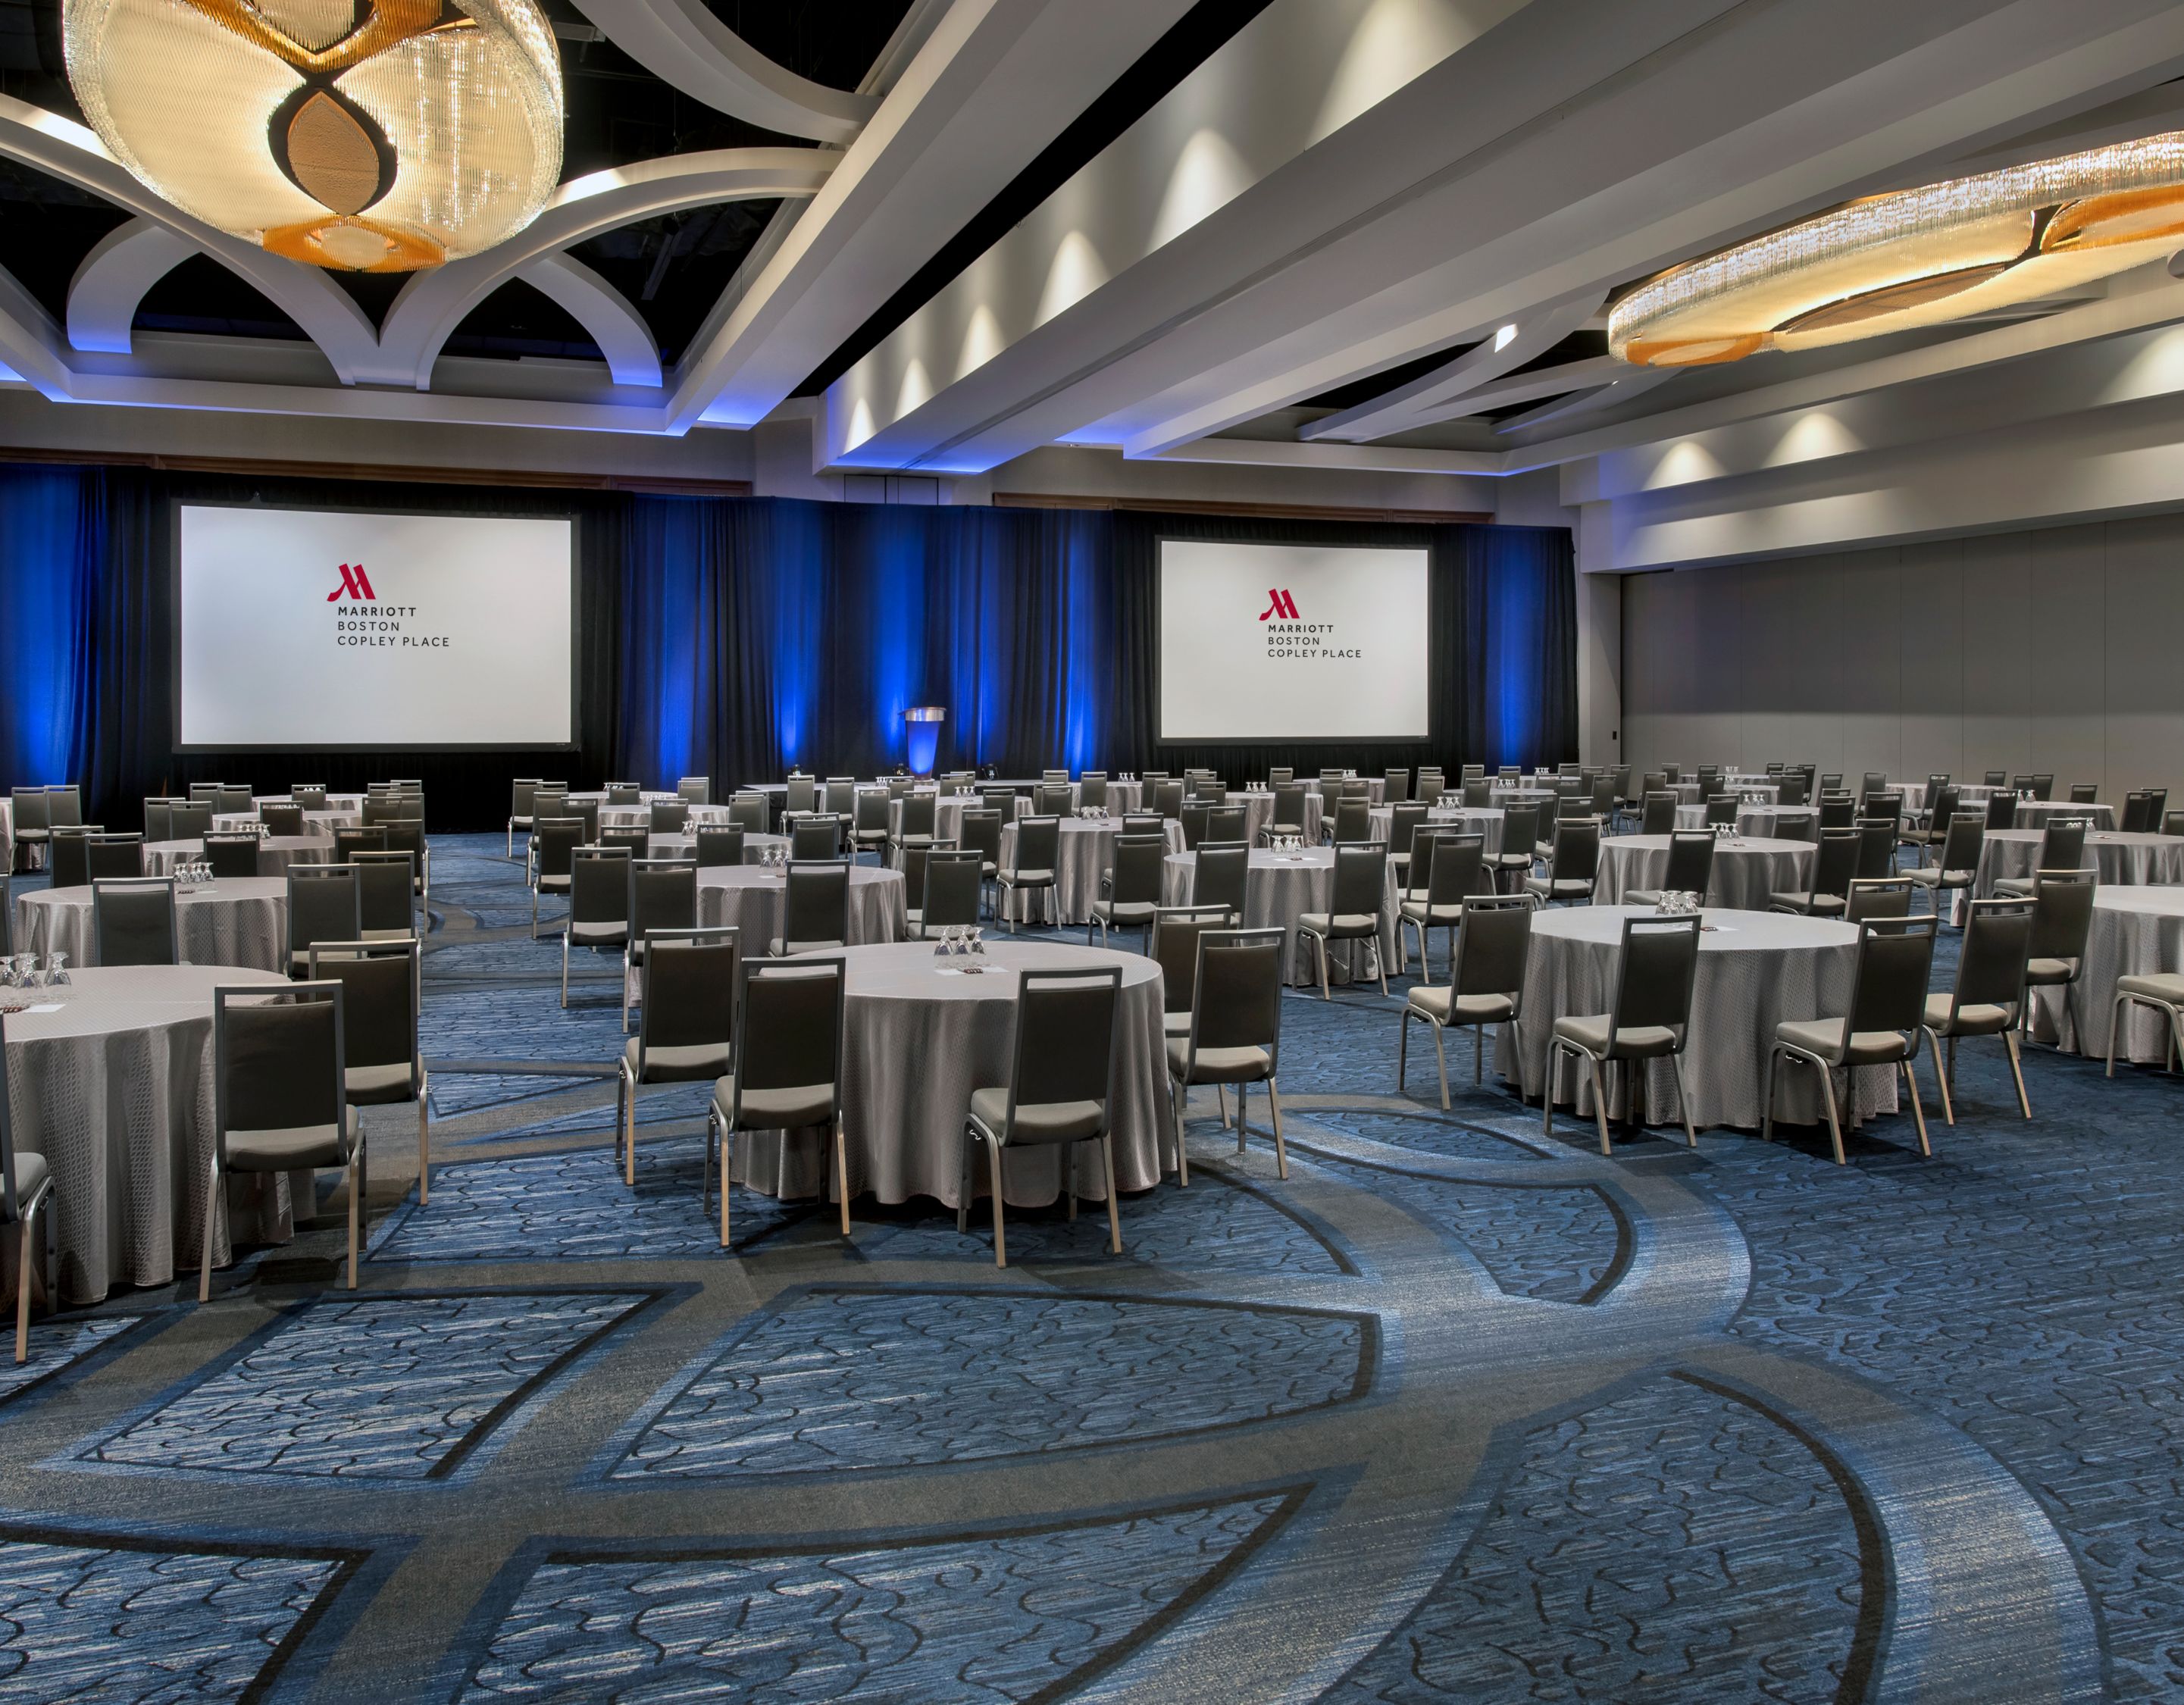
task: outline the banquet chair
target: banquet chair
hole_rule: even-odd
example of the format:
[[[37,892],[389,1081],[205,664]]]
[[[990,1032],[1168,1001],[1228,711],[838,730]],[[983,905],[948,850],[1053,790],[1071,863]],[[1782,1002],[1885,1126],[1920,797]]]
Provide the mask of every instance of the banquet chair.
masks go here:
[[[1642,1078],[1634,1067],[1664,1056],[1671,1061],[1688,1146],[1696,1147],[1682,1058],[1688,1039],[1700,940],[1701,919],[1695,916],[1669,918],[1630,917],[1624,919],[1612,1011],[1597,1016],[1565,1016],[1554,1020],[1546,1061],[1543,1134],[1552,1136],[1557,1056],[1563,1052],[1584,1057],[1589,1071],[1602,1156],[1612,1154],[1603,1069],[1624,1062],[1628,1118],[1643,1129],[1639,1116]]]
[[[216,986],[213,990],[215,1061],[215,1119],[206,1212],[201,1237],[200,1303],[209,1301],[213,1252],[220,1217],[226,1213],[225,1179],[230,1173],[262,1175],[337,1167],[348,1172],[348,1289],[356,1289],[360,1221],[365,1190],[365,1138],[357,1113],[347,1098],[343,1041],[344,990],[339,980],[298,981],[270,999],[263,986]]]
[[[1422,771],[1418,777],[1414,794],[1414,801],[1430,809],[1438,805],[1448,790],[1445,776],[1438,771]]]
[[[883,778],[887,796],[891,801],[906,797],[912,790],[916,779],[904,773]]]
[[[1839,1165],[1847,1163],[1833,1073],[1858,1067],[1886,1064],[1900,1069],[1909,1095],[1922,1156],[1931,1154],[1914,1067],[1923,1022],[1939,919],[1903,917],[1867,920],[1859,922],[1849,1011],[1844,1017],[1778,1022],[1763,1083],[1763,1139],[1772,1140],[1777,1061],[1819,1069],[1834,1160]]]
[[[1852,827],[1855,820],[1856,805],[1852,796],[1846,793],[1822,794],[1818,808],[1818,826],[1824,833],[1827,829]]]
[[[213,800],[213,809],[217,814],[245,815],[252,813],[254,808],[252,790],[250,786],[223,784],[216,788]]]
[[[431,857],[421,818],[407,816],[382,822],[378,826],[384,833],[384,850],[408,852],[413,857],[413,883],[416,892],[429,902]],[[586,820],[580,819],[579,837],[588,840],[593,831],[583,826]]]
[[[989,1158],[994,1256],[997,1268],[1006,1267],[1003,1177],[1003,1151],[1015,1147],[1065,1148],[1060,1163],[1070,1222],[1076,1218],[1075,1161],[1079,1144],[1099,1143],[1112,1255],[1123,1253],[1112,1141],[1112,1096],[1118,1053],[1122,967],[1022,972],[1015,1004],[1011,1071],[1007,1084],[977,1089],[970,1097],[959,1167],[957,1217],[958,1233],[967,1232],[972,1192],[973,1149],[983,1145]]]
[[[2065,1014],[2075,1017],[2071,994],[2082,972],[2097,888],[2097,872],[2089,869],[2036,871],[2032,894],[2034,910],[2026,970],[2028,993],[2020,1034],[2030,1035],[2032,988],[2060,988]]]
[[[1270,789],[1274,789],[1294,782],[1295,774],[1294,766],[1269,766],[1268,773],[1268,785]]]
[[[687,805],[704,805],[710,804],[711,781],[709,776],[687,776],[678,777],[676,786],[677,794]]]
[[[2036,800],[2044,802],[2052,800],[2054,777],[2052,774],[2035,772],[2030,778],[2032,794]]]
[[[1399,1022],[1398,1093],[1403,1093],[1406,1076],[1408,1025],[1414,1018],[1431,1027],[1436,1051],[1443,1112],[1451,1109],[1443,1034],[1451,1025],[1474,1030],[1474,1084],[1483,1081],[1484,1029],[1487,1024],[1507,1022],[1515,1032],[1520,1026],[1523,986],[1535,903],[1529,895],[1465,895],[1462,900],[1460,924],[1454,935],[1448,987],[1441,989],[1422,983],[1410,989]]]
[[[1091,944],[1093,928],[1097,928],[1104,947],[1112,930],[1139,928],[1145,932],[1147,953],[1159,908],[1167,848],[1164,836],[1124,833],[1115,839],[1112,869],[1102,875],[1100,896],[1092,900],[1087,928],[1087,945]]]
[[[1658,906],[1664,891],[1696,894],[1703,904],[1706,900],[1717,839],[1709,830],[1677,831],[1670,835],[1666,870],[1660,888],[1626,890],[1622,904],[1645,906]]]
[[[651,834],[647,827],[632,826],[603,828],[590,840],[580,840],[579,845],[591,845],[621,850],[635,859],[647,856]]]
[[[1456,933],[1464,918],[1463,903],[1476,894],[1483,868],[1485,837],[1481,832],[1424,831],[1414,840],[1407,892],[1400,896],[1396,927],[1399,976],[1407,969],[1407,922],[1416,930],[1421,957],[1421,984],[1430,986],[1429,934],[1438,928],[1447,933],[1452,963],[1457,949]]]
[[[2015,826],[2016,797],[2009,792],[1997,792],[1989,795],[1985,811],[1985,821],[1991,830],[2012,828]]]
[[[1740,802],[1734,794],[1716,793],[1704,796],[1703,822],[1707,827],[1726,826],[1733,827],[1737,821]]]
[[[170,966],[181,963],[174,881],[171,878],[134,876],[117,878],[95,878],[92,883],[96,962],[99,967]]]
[[[685,833],[688,825],[690,807],[687,800],[653,800],[648,809],[648,826],[651,833],[679,834]]]
[[[308,975],[309,950],[318,940],[353,941],[363,939],[360,885],[354,864],[291,865],[286,872],[288,972],[292,978]]]
[[[19,1366],[28,1361],[28,1335],[34,1277],[50,1303],[53,1290],[50,1251],[34,1267],[32,1252],[39,1247],[34,1235],[41,1211],[50,1205],[53,1185],[52,1173],[44,1156],[17,1150],[8,1095],[0,1092],[0,1223],[14,1227],[17,1243],[17,1313],[14,1360]],[[0,1011],[0,1058],[5,1056],[5,1013]],[[50,1214],[46,1225],[50,1243]]]
[[[903,878],[906,925],[910,939],[917,939],[922,935],[922,913],[924,909],[926,878],[929,858],[935,847],[931,841],[923,841],[904,850],[899,867]]]
[[[1034,814],[1039,816],[1064,816],[1071,814],[1073,809],[1072,790],[1065,780],[1061,783],[1043,783],[1035,789]]]
[[[2168,1020],[2170,1034],[2164,1045],[2164,1065],[2167,1064],[2170,1050],[2174,1050],[2180,1059],[2184,1059],[2184,975],[2170,972],[2120,976],[2114,985],[2106,1063],[2106,1074],[2113,1078],[2118,1034],[2125,1022],[2128,1009],[2142,1005],[2161,1011]]]
[[[142,833],[112,833],[102,831],[86,833],[83,839],[86,882],[96,882],[101,878],[132,878],[144,874],[144,844]]]
[[[1808,783],[1802,772],[1785,770],[1778,783],[1777,805],[1787,806],[1800,806],[1808,804]]]
[[[1854,878],[1848,885],[1841,921],[1855,925],[1873,919],[1908,918],[1913,885],[1907,875],[1891,875],[1879,878]]]
[[[1059,917],[1054,903],[1059,857],[1060,818],[1043,814],[1017,819],[1013,863],[997,872],[996,882],[1011,895],[1044,893],[1043,905],[1050,925]]]
[[[1605,772],[1593,777],[1591,786],[1591,804],[1592,815],[1596,816],[1607,832],[1613,832],[1617,810],[1614,780],[1612,774]]]
[[[790,857],[804,861],[834,860],[841,855],[839,819],[829,814],[816,814],[786,820],[791,839]]]
[[[1887,775],[1884,772],[1864,772],[1859,793],[1861,799],[1887,789],[1889,785]]]
[[[1677,797],[1671,785],[1670,779],[1665,771],[1656,770],[1642,772],[1640,790],[1641,799],[1649,798],[1655,794],[1665,791],[1671,793],[1672,798]]]
[[[937,929],[978,926],[983,882],[981,856],[976,849],[961,849],[941,841],[928,848],[911,850],[911,854],[923,857],[925,864],[920,906],[909,922],[915,939],[928,939]]]
[[[258,815],[270,836],[298,837],[305,833],[304,809],[296,804],[266,803],[258,806]]]
[[[1886,822],[1891,841],[1891,864],[1893,868],[1894,847],[1903,818],[1903,795],[1900,790],[1886,789],[1861,795],[1858,821]]]
[[[838,861],[790,863],[785,884],[783,935],[770,940],[769,953],[777,958],[816,951],[843,949],[849,945],[849,917],[850,865]]]
[[[638,1092],[644,1084],[718,1080],[732,1073],[739,932],[733,927],[662,928],[648,937],[638,1033],[626,1042],[616,1067],[616,1141],[627,1187],[633,1187]]]
[[[637,783],[608,781],[603,785],[604,805],[612,807],[635,807],[642,803],[642,787]]]
[[[793,772],[787,777],[784,798],[784,815],[810,813],[818,809],[816,783],[811,776]]]
[[[1207,815],[1204,839],[1205,842],[1223,844],[1244,842],[1247,833],[1248,812],[1241,805],[1223,805],[1211,810]]]
[[[1429,808],[1418,803],[1401,803],[1390,807],[1390,824],[1386,840],[1389,850],[1389,862],[1396,870],[1398,889],[1406,888],[1414,835],[1425,822]]]
[[[2091,805],[2098,802],[2098,783],[2073,783],[2069,786],[2069,802],[2073,804]]]
[[[580,844],[598,844],[600,833],[599,814],[603,805],[597,797],[566,798],[556,815],[573,817],[581,823],[582,832]],[[420,842],[422,845],[421,813],[412,812],[420,817]],[[393,827],[395,820],[387,820],[386,826]]]
[[[245,879],[260,875],[260,839],[256,835],[237,832],[214,832],[201,837],[203,857],[214,879]]]
[[[1284,929],[1195,930],[1195,957],[1188,1028],[1179,1034],[1167,1028],[1166,1047],[1178,1187],[1189,1184],[1184,1132],[1189,1089],[1195,1084],[1213,1084],[1222,1123],[1228,1123],[1223,1086],[1234,1085],[1238,1091],[1238,1151],[1244,1152],[1248,1133],[1245,1098],[1248,1084],[1266,1084],[1279,1178],[1288,1178],[1278,1090]]]
[[[1330,839],[1334,844],[1362,844],[1372,839],[1369,800],[1362,796],[1342,797],[1336,801],[1331,819]]]
[[[1121,820],[1120,833],[1124,835],[1150,835],[1162,839],[1165,843],[1167,821],[1156,813],[1134,812],[1125,814]]]
[[[1307,785],[1284,780],[1273,788],[1270,817],[1260,833],[1263,842],[1278,836],[1301,839],[1306,835]]]
[[[85,886],[89,882],[88,836],[103,832],[103,825],[57,826],[49,831],[48,850],[49,887],[58,889]]]
[[[731,824],[740,827],[749,834],[762,834],[767,832],[770,820],[768,799],[765,794],[745,793],[733,796],[728,805],[729,821]]]
[[[539,900],[543,895],[571,892],[572,855],[582,839],[582,825],[577,818],[555,816],[538,818],[531,839],[532,883],[532,937],[537,939]]]
[[[1724,772],[1722,766],[1711,765],[1702,765],[1697,767],[1696,779],[1702,799],[1708,798],[1721,790]]]
[[[1180,809],[1178,815],[1185,850],[1195,850],[1206,835],[1206,824],[1211,814],[1211,807],[1202,802],[1194,801],[1184,804]]]
[[[1295,921],[1300,949],[1308,937],[1314,947],[1323,1000],[1331,1000],[1328,959],[1332,941],[1372,942],[1381,995],[1387,995],[1384,961],[1377,947],[1384,922],[1387,854],[1384,844],[1375,840],[1337,844],[1329,911],[1301,913]]]
[[[2153,833],[2161,821],[2165,806],[2166,790],[2147,789],[2127,792],[2119,827],[2123,833]]]
[[[867,850],[874,855],[876,862],[884,866],[886,849],[890,838],[889,826],[889,802],[884,792],[869,790],[858,794],[851,836],[852,858]]]
[[[656,931],[688,931],[698,928],[697,870],[694,862],[632,859],[627,865],[627,927],[623,954],[621,1025],[625,1034],[628,1031],[629,990],[632,970],[641,972],[647,956],[649,937]]]
[[[565,1011],[568,1005],[568,982],[572,947],[582,946],[594,950],[617,950],[626,955],[628,941],[630,867],[635,856],[627,848],[616,847],[576,847],[571,856],[570,910],[563,933],[560,1003]],[[627,978],[625,974],[624,1010],[627,1013]]]
[[[2091,822],[2086,818],[2050,817],[2042,827],[2041,843],[2036,856],[2034,874],[2029,878],[2003,878],[1992,883],[1993,893],[1999,897],[2027,898],[2036,889],[2042,872],[2080,870],[2084,862],[2085,839]]]
[[[1986,833],[1985,821],[1978,816],[1960,813],[1951,818],[1937,865],[1930,867],[1923,866],[1905,873],[1909,881],[1929,894],[1930,904],[1938,917],[1943,892],[1962,891],[1969,894],[1975,880]]]
[[[1004,822],[1012,821],[1018,813],[1017,807],[1020,796],[1013,787],[1004,784],[981,784],[978,792],[983,808],[995,811],[1000,815]]]
[[[46,846],[49,839],[50,821],[48,811],[49,797],[46,788],[17,786],[11,789],[13,836],[11,857],[27,849],[34,852]]]
[[[1597,823],[1587,821],[1559,821],[1555,826],[1552,849],[1546,858],[1547,871],[1545,876],[1524,878],[1524,889],[1540,896],[1542,901],[1591,900],[1598,868],[1600,834]],[[1504,814],[1504,849],[1510,845],[1513,811]]]
[[[1188,1034],[1195,999],[1198,936],[1208,930],[1234,928],[1235,922],[1225,907],[1192,905],[1158,908],[1152,928],[1150,953],[1161,967],[1163,982],[1163,1031],[1169,1037]]]
[[[1487,867],[1494,873],[1497,889],[1504,875],[1512,880],[1512,892],[1521,892],[1524,880],[1529,878],[1536,856],[1535,850],[1538,837],[1541,807],[1536,801],[1504,806],[1502,850],[1487,857]]]
[[[850,777],[828,777],[824,782],[822,810],[840,818],[850,819],[854,816],[856,786],[854,778]]]
[[[2164,811],[2159,833],[2165,836],[2184,836],[2184,810]]]
[[[1945,783],[1927,793],[1929,810],[1924,824],[1913,821],[1901,828],[1897,838],[1902,844],[1917,849],[1921,866],[1925,866],[1927,852],[1945,844],[1950,823],[1959,812],[1959,796],[1956,788]]]
[[[745,861],[745,833],[742,826],[710,823],[696,826],[694,834],[694,863],[701,869],[741,866]]]
[[[209,809],[218,809],[216,803],[222,788],[222,783],[208,782],[193,782],[189,784],[189,797],[194,802],[205,804]]]
[[[1946,1123],[1954,1125],[1953,1086],[1958,1039],[1970,1036],[1999,1035],[2004,1044],[2023,1117],[2031,1117],[2022,1070],[2017,1031],[2022,1027],[2026,998],[2026,973],[2035,909],[2030,899],[1973,900],[1970,902],[1954,989],[1926,996],[1922,1028],[1933,1048]]]
[[[1384,788],[1382,803],[1391,806],[1408,802],[1410,798],[1410,773],[1407,768],[1388,768],[1384,771]]]
[[[1820,831],[1810,887],[1808,890],[1773,892],[1769,896],[1769,911],[1814,917],[1834,917],[1844,911],[1850,885],[1856,876],[1864,837],[1857,828],[1831,828]]]
[[[145,797],[143,805],[144,838],[148,844],[177,839],[170,830],[170,811],[176,801],[162,796]]]
[[[1465,809],[1477,810],[1491,808],[1493,783],[1482,777],[1468,777],[1462,783],[1460,802]]]
[[[1249,872],[1250,847],[1241,841],[1223,842],[1202,842],[1195,855],[1191,889],[1193,906],[1221,906],[1238,928],[1245,922]]]
[[[1071,779],[1067,767],[1047,767],[1042,769],[1041,778],[1042,784],[1067,786]]]
[[[342,1028],[344,1086],[350,1109],[415,1102],[418,1112],[419,1205],[429,1205],[431,1141],[428,1078],[420,1049],[421,947],[415,938],[316,943],[311,950],[309,972],[311,982],[338,982],[343,989]]]
[[[1847,791],[1843,787],[1843,776],[1839,773],[1822,774],[1819,780],[1819,791],[1823,794]]]
[[[982,900],[985,883],[997,880],[1003,819],[998,812],[985,810],[973,811],[967,809],[961,813],[958,839],[959,847],[975,852],[980,861]]]
[[[0,866],[0,957],[11,956],[13,952],[12,928],[14,905],[10,891],[13,872],[3,866]]]
[[[1151,805],[1162,817],[1170,820],[1178,820],[1184,800],[1184,784],[1178,780],[1162,779],[1152,784]]]
[[[1080,777],[1078,793],[1078,811],[1105,810],[1107,805],[1107,777],[1104,772],[1085,772]]]
[[[391,940],[417,936],[413,870],[414,855],[407,850],[362,850],[352,855],[348,861],[357,869],[360,923],[359,939]]]
[[[785,964],[770,964],[745,956],[739,966],[731,1073],[716,1078],[709,1107],[701,1199],[709,1209],[716,1151],[721,1188],[721,1245],[731,1246],[730,1187],[734,1138],[739,1130],[777,1130],[786,1134],[814,1127],[831,1128],[841,1233],[850,1234],[849,1190],[840,1093],[845,1031],[846,962],[838,957]]]

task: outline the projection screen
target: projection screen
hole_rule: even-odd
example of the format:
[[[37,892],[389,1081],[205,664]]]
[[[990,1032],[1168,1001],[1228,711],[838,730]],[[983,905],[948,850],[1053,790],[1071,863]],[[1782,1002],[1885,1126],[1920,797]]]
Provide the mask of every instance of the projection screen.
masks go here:
[[[1429,577],[1426,550],[1167,540],[1160,544],[1160,739],[1169,742],[1424,741],[1429,735]]]
[[[185,749],[337,748],[376,749],[564,747],[571,744],[574,648],[572,527],[569,520],[180,505],[176,521],[176,709],[178,745]]]

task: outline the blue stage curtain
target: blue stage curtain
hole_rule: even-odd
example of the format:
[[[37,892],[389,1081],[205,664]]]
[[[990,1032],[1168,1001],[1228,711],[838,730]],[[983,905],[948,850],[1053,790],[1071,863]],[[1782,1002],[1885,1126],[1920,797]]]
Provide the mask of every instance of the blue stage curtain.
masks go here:
[[[10,787],[78,782],[83,702],[91,692],[92,616],[97,588],[98,481],[75,469],[0,468],[0,774]]]

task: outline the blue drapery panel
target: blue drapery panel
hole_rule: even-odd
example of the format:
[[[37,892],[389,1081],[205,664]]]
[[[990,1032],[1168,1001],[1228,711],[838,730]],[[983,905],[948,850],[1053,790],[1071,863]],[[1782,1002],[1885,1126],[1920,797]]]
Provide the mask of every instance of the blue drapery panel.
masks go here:
[[[0,469],[0,770],[12,787],[76,781],[81,777],[84,701],[90,689],[92,618],[98,582],[99,482],[75,470]]]

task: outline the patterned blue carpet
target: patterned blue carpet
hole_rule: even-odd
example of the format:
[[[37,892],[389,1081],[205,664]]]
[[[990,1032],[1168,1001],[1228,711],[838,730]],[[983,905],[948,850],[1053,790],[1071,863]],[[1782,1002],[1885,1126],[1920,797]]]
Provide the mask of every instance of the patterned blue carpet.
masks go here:
[[[437,839],[426,1012],[438,1158],[431,1205],[417,1203],[407,1109],[376,1116],[370,1255],[354,1294],[311,1276],[339,1233],[309,1231],[278,1262],[237,1266],[209,1307],[152,1291],[36,1325],[30,1363],[0,1372],[0,1701],[700,1701],[1617,1702],[2184,1699],[2184,1080],[2036,1053],[2026,1067],[2036,1118],[2018,1118],[1997,1049],[1964,1050],[1957,1124],[1919,1160],[1905,1117],[1874,1121],[1836,1168],[1817,1132],[1702,1132],[1700,1148],[1630,1133],[1602,1160],[1590,1128],[1469,1084],[1468,1039],[1451,1047],[1456,1106],[1442,1113],[1428,1065],[1394,1093],[1395,1010],[1372,987],[1284,1005],[1290,1180],[1194,1106],[1192,1181],[1124,1201],[1125,1256],[1105,1254],[1103,1215],[1017,1214],[1007,1271],[936,1204],[859,1205],[847,1244],[826,1206],[735,1192],[733,1252],[699,1201],[704,1087],[649,1094],[633,1190],[609,1156],[619,1015],[613,961],[578,959],[565,1013],[556,939],[531,940],[521,879],[489,837]]]

